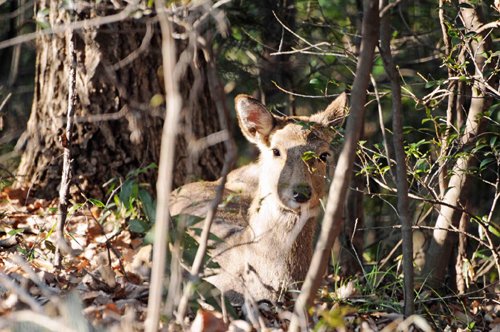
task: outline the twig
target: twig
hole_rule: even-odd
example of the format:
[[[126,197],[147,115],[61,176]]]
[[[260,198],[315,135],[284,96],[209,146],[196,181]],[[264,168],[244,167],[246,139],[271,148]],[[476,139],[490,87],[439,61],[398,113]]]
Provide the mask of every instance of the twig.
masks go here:
[[[326,95],[319,96],[315,95],[309,95],[299,94],[285,89],[280,86],[274,81],[271,82],[275,85],[276,89],[277,88],[281,91],[293,96],[299,97],[316,99],[329,98],[340,96],[338,95],[340,94]]]
[[[0,49],[2,49],[24,43],[35,39],[38,37],[51,35],[65,32],[69,30],[71,31],[85,28],[86,29],[116,22],[122,21],[130,17],[130,14],[136,9],[136,5],[128,5],[119,13],[112,15],[79,21],[72,23],[61,24],[43,30],[25,34],[0,42]]]
[[[488,29],[492,29],[500,27],[500,20],[495,20],[497,21],[490,22],[481,26],[475,30],[473,31],[477,34],[479,34]]]
[[[449,143],[449,137],[451,132],[452,126],[453,109],[455,105],[456,91],[457,86],[456,81],[450,80],[454,73],[454,72],[450,65],[447,66],[448,78],[448,88],[449,94],[447,94],[448,102],[447,101],[446,120],[446,128],[443,135],[440,137],[441,143],[441,148],[439,152],[439,157],[437,158],[440,165],[438,173],[440,196],[443,197],[447,187],[446,179],[448,174],[448,166],[446,162],[446,155],[450,148]],[[444,0],[439,0],[439,18],[443,40],[445,47],[445,57],[450,57],[452,54],[451,42],[445,20],[444,4]]]
[[[153,34],[152,23],[148,21],[146,24],[146,32],[139,48],[134,50],[123,59],[117,63],[111,66],[111,70],[117,70],[122,68],[128,65],[137,59],[140,55],[142,53],[146,51],[150,48],[150,44]]]
[[[333,181],[330,187],[327,205],[320,235],[312,259],[310,267],[300,293],[295,304],[294,313],[291,320],[289,331],[295,332],[306,328],[306,310],[312,301],[315,293],[319,287],[323,274],[325,270],[333,243],[340,231],[341,219],[344,204],[351,177],[352,169],[361,126],[363,125],[364,111],[370,72],[373,64],[373,57],[376,44],[378,40],[379,19],[379,0],[365,0],[362,27],[362,39],[360,55],[352,91],[351,104],[351,112],[348,118],[344,145],[340,154]]]
[[[285,30],[286,30],[294,36],[308,45],[322,52],[325,51],[317,46],[311,43],[304,38],[299,35],[283,23],[278,17],[274,11],[273,10],[273,14],[276,19]]]
[[[76,57],[74,41],[74,35],[72,30],[66,31],[67,55],[69,69],[68,96],[67,115],[65,132],[61,137],[61,141],[63,148],[63,164],[62,175],[59,193],[59,215],[56,233],[57,241],[55,257],[55,264],[59,266],[61,263],[61,254],[73,254],[70,245],[64,240],[64,230],[68,209],[68,199],[69,187],[71,180],[71,144],[73,129],[73,125],[76,103]],[[68,13],[69,20],[73,14]]]
[[[380,18],[384,18],[389,11],[390,9],[394,8],[402,2],[404,0],[397,0],[393,2],[391,2],[383,7],[380,11],[380,15],[379,13]]]
[[[286,55],[299,53],[304,54],[325,55],[330,55],[340,57],[348,57],[348,55],[339,53],[327,52],[321,51],[323,52],[314,52],[308,51],[312,48],[316,48],[319,46],[325,45],[330,46],[331,44],[327,42],[322,42],[315,44],[299,49],[293,49],[290,51],[281,51],[281,49],[280,49],[276,52],[270,53],[270,55]]]
[[[395,173],[395,168],[390,156],[391,155],[391,151],[389,147],[384,123],[382,107],[376,81],[371,74],[370,77],[374,91],[375,96],[377,103],[377,107],[379,120],[379,124],[385,150],[385,155],[387,163],[390,167],[389,169],[393,180],[396,180]]]
[[[0,111],[2,111],[2,110],[10,99],[12,95],[12,92],[9,92],[6,97],[5,97],[0,105]]]
[[[25,15],[25,13],[29,12],[29,9],[34,6],[34,0],[32,0],[21,4],[21,6],[18,6],[14,11],[0,15],[0,21],[9,20],[14,18],[17,16],[21,15]],[[0,7],[4,2],[5,1],[0,1]]]

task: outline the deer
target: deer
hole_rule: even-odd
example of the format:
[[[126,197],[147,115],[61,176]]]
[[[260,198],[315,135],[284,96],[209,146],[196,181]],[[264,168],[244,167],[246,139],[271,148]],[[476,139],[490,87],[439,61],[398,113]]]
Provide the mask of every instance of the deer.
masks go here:
[[[347,95],[343,92],[325,110],[309,116],[282,116],[272,114],[262,103],[248,95],[238,95],[235,99],[235,107],[239,126],[246,139],[258,147],[261,153],[257,162],[234,170],[228,175],[224,190],[224,199],[215,216],[211,231],[221,240],[210,252],[212,259],[221,267],[214,273],[204,279],[216,286],[233,304],[241,305],[246,297],[256,301],[267,300],[275,303],[283,300],[287,291],[298,287],[305,277],[312,257],[314,237],[321,208],[320,200],[326,195],[328,179],[334,168],[335,145],[331,143],[339,137],[336,128],[341,124],[347,113]],[[183,214],[204,217],[220,181],[210,182],[206,181],[187,184],[173,191],[170,210],[172,216]]]

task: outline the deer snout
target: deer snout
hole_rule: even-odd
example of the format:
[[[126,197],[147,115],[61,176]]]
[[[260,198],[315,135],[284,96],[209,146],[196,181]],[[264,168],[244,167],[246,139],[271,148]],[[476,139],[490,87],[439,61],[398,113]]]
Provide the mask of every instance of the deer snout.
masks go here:
[[[310,200],[310,199],[312,195],[312,190],[310,186],[306,184],[298,184],[300,185],[296,185],[293,189],[293,199],[298,203],[304,203]]]

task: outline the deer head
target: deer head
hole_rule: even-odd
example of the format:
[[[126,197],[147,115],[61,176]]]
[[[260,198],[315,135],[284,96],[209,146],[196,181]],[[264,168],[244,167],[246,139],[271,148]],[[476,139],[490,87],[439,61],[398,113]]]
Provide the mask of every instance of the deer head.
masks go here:
[[[343,121],[347,108],[347,95],[343,93],[324,110],[311,116],[287,117],[272,115],[258,100],[246,95],[238,95],[235,100],[238,119],[240,127],[245,137],[260,149],[259,180],[259,191],[260,199],[273,201],[282,209],[299,213],[304,208],[316,208],[319,204],[319,200],[325,193],[326,178],[329,168],[332,164],[333,151],[331,143],[336,134],[333,127],[338,125]]]

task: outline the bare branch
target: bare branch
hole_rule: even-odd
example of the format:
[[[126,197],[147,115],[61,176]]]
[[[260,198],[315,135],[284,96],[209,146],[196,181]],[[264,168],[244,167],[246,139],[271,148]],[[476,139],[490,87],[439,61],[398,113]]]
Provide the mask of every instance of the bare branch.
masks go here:
[[[409,210],[408,183],[407,176],[406,157],[403,144],[403,123],[401,99],[401,88],[398,73],[392,56],[390,47],[391,33],[388,17],[384,16],[381,20],[380,33],[380,51],[384,64],[385,70],[391,82],[392,100],[393,132],[393,143],[396,162],[396,181],[398,201],[397,205],[398,209],[398,213],[401,225],[403,256],[404,290],[404,309],[405,317],[409,317],[414,314],[414,281],[413,258],[413,243],[411,221]]]
[[[278,88],[281,91],[293,96],[297,96],[299,97],[316,99],[329,98],[336,97],[340,94],[326,95],[319,96],[315,95],[306,95],[297,93],[287,90],[280,86],[275,82],[273,80],[273,83],[277,89]]]
[[[344,203],[351,178],[352,167],[355,155],[355,151],[359,138],[360,129],[363,124],[365,103],[370,74],[373,63],[373,58],[375,46],[378,40],[379,19],[379,2],[375,0],[365,0],[362,28],[362,36],[361,49],[351,96],[351,112],[347,120],[346,139],[337,164],[333,181],[331,185],[321,233],[313,256],[312,261],[300,294],[295,302],[294,314],[291,321],[289,331],[298,331],[306,328],[306,311],[318,289],[323,276],[334,240],[339,235]]]
[[[129,17],[134,10],[136,10],[136,6],[132,4],[126,7],[120,12],[116,14],[107,16],[69,23],[54,26],[43,30],[25,34],[0,42],[0,49],[6,48],[27,42],[35,39],[38,37],[61,33],[69,30],[73,31],[78,29],[96,27],[103,25],[121,21]]]
[[[59,217],[56,232],[57,240],[55,260],[55,265],[60,265],[61,261],[61,253],[65,255],[67,254],[74,255],[73,251],[64,238],[64,230],[68,209],[68,200],[69,187],[71,180],[71,149],[74,120],[74,116],[76,105],[76,56],[74,42],[74,35],[71,29],[66,32],[67,49],[66,52],[69,70],[68,93],[68,98],[66,126],[65,131],[61,137],[61,141],[63,148],[63,165],[59,195]],[[72,15],[68,13],[68,18]]]
[[[157,185],[157,202],[153,256],[153,262],[148,304],[147,317],[145,324],[145,331],[150,332],[157,331],[159,320],[162,296],[164,288],[163,281],[167,250],[167,242],[170,222],[169,207],[170,194],[172,187],[175,142],[177,133],[182,101],[178,88],[179,73],[176,69],[176,47],[172,35],[173,29],[164,9],[165,3],[160,0],[156,0],[155,4],[158,14],[162,36],[163,75],[164,75],[167,100],[166,118],[163,127]]]

